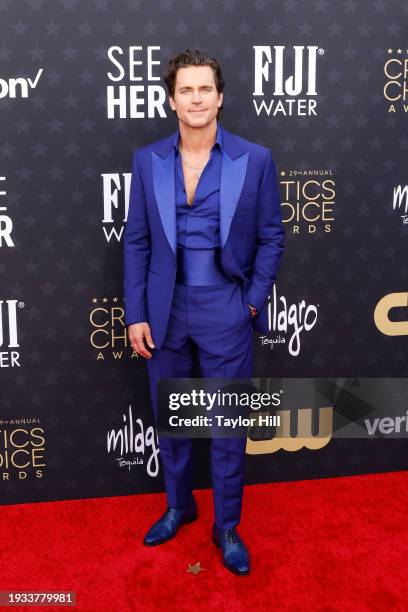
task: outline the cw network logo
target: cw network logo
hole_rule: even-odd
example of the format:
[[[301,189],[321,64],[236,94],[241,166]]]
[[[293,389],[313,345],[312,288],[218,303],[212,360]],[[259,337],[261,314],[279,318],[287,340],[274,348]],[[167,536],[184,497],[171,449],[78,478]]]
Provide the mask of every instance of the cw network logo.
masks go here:
[[[6,79],[0,78],[0,99],[5,97],[14,98],[28,98],[29,96],[30,89],[35,89],[38,83],[44,68],[40,68],[34,80],[30,78],[20,77]]]
[[[293,437],[290,434],[292,413],[291,415],[291,410],[277,410],[274,414],[278,417],[279,421],[274,437],[267,439],[257,440],[251,439],[251,430],[247,439],[246,454],[268,454],[276,452],[281,449],[292,452],[305,448],[312,450],[319,450],[328,444],[332,438],[333,430],[333,406],[327,406],[325,407],[319,407],[319,430],[317,435],[312,435],[312,408],[304,408],[297,410],[297,435]],[[263,412],[258,414],[266,415],[269,413]]]
[[[381,298],[377,304],[374,311],[374,321],[377,329],[385,335],[392,336],[408,336],[408,320],[394,320],[390,319],[390,314],[395,310],[402,309],[402,313],[406,313],[408,306],[408,292],[396,292],[385,295]]]

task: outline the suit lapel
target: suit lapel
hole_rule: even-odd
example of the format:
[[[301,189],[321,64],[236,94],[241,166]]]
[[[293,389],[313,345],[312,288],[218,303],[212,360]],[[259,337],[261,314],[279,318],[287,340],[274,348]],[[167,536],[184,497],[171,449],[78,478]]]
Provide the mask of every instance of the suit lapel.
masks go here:
[[[228,237],[231,225],[242,190],[245,178],[249,154],[248,152],[235,159],[231,159],[227,153],[223,150],[220,192],[220,231],[221,247],[224,247]]]
[[[175,193],[174,164],[175,155],[173,147],[168,156],[164,158],[152,151],[152,167],[154,191],[162,225],[169,243],[174,253],[176,253],[177,245],[177,229],[176,214]]]
[[[231,225],[242,190],[246,174],[249,155],[240,145],[240,140],[221,126],[222,131],[223,145],[220,190],[220,227],[221,249],[225,246],[230,230]],[[152,171],[154,192],[162,225],[171,248],[176,254],[177,246],[177,230],[175,192],[174,167],[175,154],[172,145],[176,132],[168,138],[161,140],[151,153],[152,159]]]

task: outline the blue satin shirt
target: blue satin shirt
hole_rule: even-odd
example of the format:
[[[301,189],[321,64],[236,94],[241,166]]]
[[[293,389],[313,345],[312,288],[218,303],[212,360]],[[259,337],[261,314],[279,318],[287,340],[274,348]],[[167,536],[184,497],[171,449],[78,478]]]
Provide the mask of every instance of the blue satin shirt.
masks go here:
[[[177,224],[177,246],[199,249],[221,247],[220,232],[220,189],[222,154],[222,135],[218,121],[217,128],[216,141],[210,152],[210,157],[198,181],[192,206],[188,206],[182,167],[182,160],[178,149],[180,134],[178,129],[173,144],[175,150],[175,189]]]

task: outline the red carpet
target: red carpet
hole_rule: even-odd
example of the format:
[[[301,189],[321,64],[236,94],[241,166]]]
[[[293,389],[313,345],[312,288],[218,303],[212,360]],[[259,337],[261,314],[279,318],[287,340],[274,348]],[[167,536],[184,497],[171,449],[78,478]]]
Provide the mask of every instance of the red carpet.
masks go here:
[[[222,567],[219,551],[210,540],[213,511],[211,490],[195,491],[199,509],[199,521],[182,527],[175,539],[157,547],[148,548],[140,545],[144,534],[153,521],[165,510],[165,495],[161,494],[6,506],[1,506],[0,590],[71,590],[77,593],[77,610],[95,612],[124,612],[136,610],[266,610],[351,610],[355,611],[404,610],[408,608],[405,589],[408,542],[406,522],[408,499],[407,472],[388,473],[253,486],[246,486],[242,519],[239,530],[251,553],[252,569],[250,576],[235,576]],[[205,570],[196,575],[187,572],[187,565],[199,561]],[[63,609],[52,607],[35,607],[40,610]]]

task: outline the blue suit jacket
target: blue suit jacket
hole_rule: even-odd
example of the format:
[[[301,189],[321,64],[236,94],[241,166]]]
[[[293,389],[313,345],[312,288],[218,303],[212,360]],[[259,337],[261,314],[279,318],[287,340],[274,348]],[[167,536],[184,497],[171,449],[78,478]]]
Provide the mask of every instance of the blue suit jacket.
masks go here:
[[[232,280],[242,283],[247,302],[257,307],[259,314],[253,321],[253,330],[268,333],[267,300],[276,277],[284,247],[284,230],[282,222],[280,197],[275,164],[269,149],[233,134],[220,125],[222,130],[223,148],[220,193],[220,218],[221,264],[225,274]],[[124,275],[125,325],[145,321],[149,323],[156,348],[160,348],[165,337],[174,289],[176,273],[177,231],[175,194],[173,134],[135,151],[133,155],[128,217],[124,233]]]

